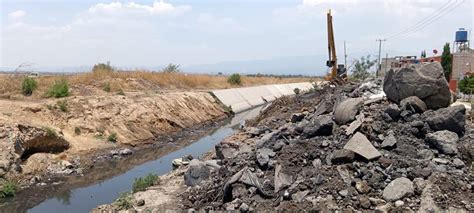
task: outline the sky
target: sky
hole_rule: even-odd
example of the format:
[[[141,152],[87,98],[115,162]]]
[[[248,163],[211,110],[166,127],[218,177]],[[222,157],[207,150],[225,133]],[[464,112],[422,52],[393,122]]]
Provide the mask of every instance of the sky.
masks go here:
[[[162,66],[169,63],[180,64],[185,67],[235,61],[247,61],[264,60],[277,61],[281,58],[296,57],[309,58],[314,55],[321,56],[313,63],[325,65],[327,50],[326,12],[331,7],[333,16],[337,51],[339,60],[343,59],[343,44],[345,40],[349,62],[362,55],[370,54],[375,57],[378,53],[378,44],[375,39],[384,38],[388,39],[382,45],[382,55],[419,55],[422,50],[426,50],[429,56],[433,49],[441,50],[444,42],[453,42],[455,31],[459,28],[473,29],[474,15],[474,0],[388,0],[384,1],[368,0],[186,0],[127,1],[115,0],[109,1],[99,0],[0,0],[0,67],[15,67],[24,62],[31,63],[38,67],[60,67],[89,66],[99,62],[109,61],[114,65],[120,67],[145,67]],[[439,16],[431,24],[417,28],[411,26],[433,14]],[[413,32],[401,37],[396,34],[411,28]]]

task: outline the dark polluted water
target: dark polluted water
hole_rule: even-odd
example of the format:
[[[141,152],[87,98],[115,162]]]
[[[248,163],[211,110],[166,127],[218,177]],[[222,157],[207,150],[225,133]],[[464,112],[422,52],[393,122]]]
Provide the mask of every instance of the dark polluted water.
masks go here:
[[[260,112],[261,107],[253,109],[236,114],[233,118],[222,126],[215,129],[208,134],[183,147],[178,147],[169,145],[165,145],[155,150],[146,150],[136,153],[124,161],[113,163],[102,168],[95,168],[93,172],[87,173],[82,177],[69,178],[66,183],[57,186],[51,185],[43,187],[33,187],[23,191],[10,201],[0,207],[0,212],[22,212],[41,213],[64,212],[87,212],[99,205],[113,202],[121,192],[130,191],[135,178],[144,176],[150,173],[162,175],[172,170],[171,160],[190,154],[195,158],[201,156],[210,150],[223,139],[234,133],[241,122],[254,117]]]

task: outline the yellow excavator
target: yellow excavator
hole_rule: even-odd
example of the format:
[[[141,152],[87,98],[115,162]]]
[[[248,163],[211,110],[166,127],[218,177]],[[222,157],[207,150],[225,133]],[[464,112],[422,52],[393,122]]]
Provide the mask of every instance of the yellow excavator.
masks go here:
[[[326,64],[327,66],[331,68],[331,70],[327,77],[327,80],[329,80],[337,84],[341,84],[345,82],[347,77],[347,73],[346,69],[343,64],[337,64],[337,59],[335,43],[334,36],[333,24],[332,20],[333,18],[331,14],[331,10],[329,9],[327,13],[327,20],[328,42],[328,51],[329,59]]]

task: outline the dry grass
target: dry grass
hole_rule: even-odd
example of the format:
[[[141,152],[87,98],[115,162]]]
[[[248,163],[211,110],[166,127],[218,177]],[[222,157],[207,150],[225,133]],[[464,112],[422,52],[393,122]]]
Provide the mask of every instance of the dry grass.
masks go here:
[[[110,86],[111,92],[126,91],[163,90],[191,90],[222,89],[236,87],[227,83],[227,76],[216,76],[201,74],[169,73],[162,72],[138,71],[121,71],[97,70],[96,71],[74,75],[63,75],[41,76],[37,78],[38,82],[38,89],[34,93],[33,98],[40,98],[56,80],[66,79],[69,83],[74,95],[93,95],[100,91],[103,93],[103,85],[107,82]],[[23,75],[4,75],[0,74],[0,95],[4,98],[16,96],[21,93],[21,83],[25,76]],[[252,77],[242,76],[242,84],[237,87],[243,87],[270,84],[276,84],[302,82],[312,81],[317,79],[303,78],[256,77]],[[91,92],[84,92],[86,90]]]

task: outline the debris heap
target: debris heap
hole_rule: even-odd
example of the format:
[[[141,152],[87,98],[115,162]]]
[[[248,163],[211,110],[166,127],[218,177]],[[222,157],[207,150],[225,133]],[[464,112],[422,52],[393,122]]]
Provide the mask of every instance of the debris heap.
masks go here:
[[[184,208],[202,210],[279,211],[314,210],[326,212],[341,211],[436,211],[474,211],[474,181],[471,167],[474,151],[474,136],[466,119],[464,106],[441,107],[427,106],[426,97],[418,97],[415,93],[394,102],[377,95],[381,89],[381,85],[372,82],[360,85],[350,84],[339,87],[325,87],[317,91],[290,98],[279,99],[265,110],[261,116],[250,122],[240,133],[216,146],[216,155],[221,166],[210,174],[203,174],[208,178],[195,187],[190,187],[182,195]]]

